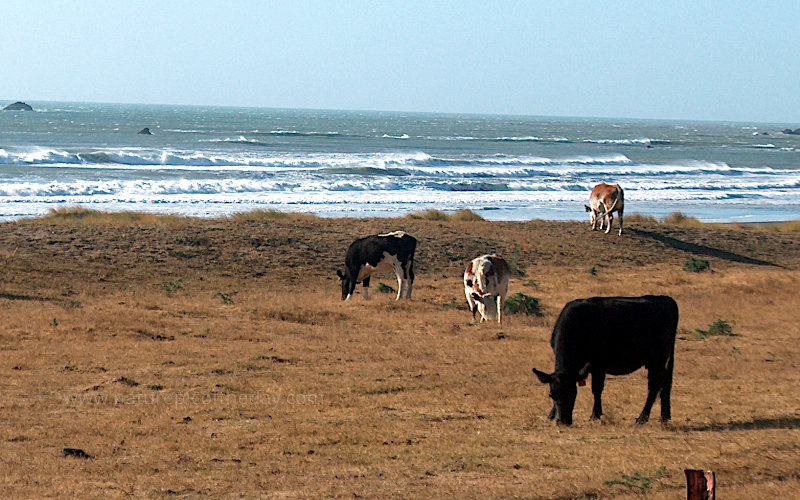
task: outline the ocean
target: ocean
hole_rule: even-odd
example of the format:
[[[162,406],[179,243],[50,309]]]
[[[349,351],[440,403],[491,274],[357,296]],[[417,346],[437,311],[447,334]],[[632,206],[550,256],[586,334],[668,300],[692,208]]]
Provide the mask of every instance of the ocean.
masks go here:
[[[327,217],[397,217],[430,209],[449,211],[467,208],[490,220],[589,220],[583,206],[593,186],[600,182],[619,183],[625,191],[625,212],[661,217],[677,211],[709,222],[756,222],[800,219],[800,136],[780,132],[791,125],[472,115],[115,104],[29,102],[36,111],[0,111],[0,221],[41,216],[55,208],[75,206],[104,211],[138,211],[206,217],[218,217],[259,209],[312,213]],[[147,126],[153,135],[137,133]]]

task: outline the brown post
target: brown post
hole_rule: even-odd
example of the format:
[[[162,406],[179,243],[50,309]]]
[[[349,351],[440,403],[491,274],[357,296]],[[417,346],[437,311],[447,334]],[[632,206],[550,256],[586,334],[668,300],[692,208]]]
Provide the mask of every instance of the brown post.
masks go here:
[[[685,472],[687,484],[687,500],[715,500],[715,473],[712,471],[707,471],[686,469]]]

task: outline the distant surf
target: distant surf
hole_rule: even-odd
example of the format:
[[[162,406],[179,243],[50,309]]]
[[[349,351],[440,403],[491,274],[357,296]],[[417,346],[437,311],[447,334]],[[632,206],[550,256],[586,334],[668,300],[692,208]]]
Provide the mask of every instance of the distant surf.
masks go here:
[[[204,216],[213,216],[259,208],[316,213],[325,216],[396,216],[431,208],[446,210],[468,208],[492,220],[525,220],[529,218],[584,219],[582,205],[597,182],[619,182],[626,190],[626,211],[660,216],[677,210],[711,221],[800,219],[799,137],[773,133],[768,143],[752,131],[760,126],[735,124],[693,124],[475,116],[331,112],[184,107],[60,104],[38,106],[36,116],[0,115],[0,220],[41,215],[51,208],[76,204],[111,210],[134,210]],[[154,135],[140,136],[134,132],[147,124]]]

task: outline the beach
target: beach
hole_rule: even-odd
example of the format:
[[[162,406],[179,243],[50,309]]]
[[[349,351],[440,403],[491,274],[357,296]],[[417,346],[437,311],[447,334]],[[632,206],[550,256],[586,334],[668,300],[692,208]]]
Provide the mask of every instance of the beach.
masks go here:
[[[796,454],[800,446],[800,392],[797,291],[800,287],[800,233],[778,227],[666,223],[630,216],[621,236],[590,231],[588,221],[533,220],[522,222],[463,220],[441,214],[386,218],[336,218],[265,211],[223,218],[202,218],[65,210],[47,217],[0,223],[0,332],[1,494],[6,497],[390,497],[638,498],[671,499],[685,495],[684,469],[715,470],[719,492],[730,498],[791,497],[800,487]],[[552,370],[554,360],[549,340],[556,317],[565,303],[582,296],[670,294],[680,306],[670,424],[662,427],[656,417],[642,427],[633,424],[646,398],[646,371],[606,379],[603,419],[590,423],[591,391],[580,387],[572,427],[561,427],[546,419],[552,402],[530,369]],[[419,239],[413,299],[394,302],[394,292],[379,293],[380,284],[397,287],[392,273],[373,276],[370,301],[364,301],[360,286],[353,300],[343,303],[336,271],[342,267],[346,248],[356,237],[402,229]],[[502,325],[473,322],[464,298],[462,276],[467,260],[489,251],[503,254],[513,270],[510,290],[539,300],[539,314],[507,314]],[[708,261],[709,269],[697,273],[684,268],[690,260]],[[729,324],[731,335],[713,335],[713,324]]]

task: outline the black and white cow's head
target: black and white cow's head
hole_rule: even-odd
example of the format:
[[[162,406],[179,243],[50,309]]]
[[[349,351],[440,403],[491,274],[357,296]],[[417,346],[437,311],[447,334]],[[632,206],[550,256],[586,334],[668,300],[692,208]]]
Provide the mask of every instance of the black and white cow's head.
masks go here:
[[[357,284],[355,279],[351,278],[347,269],[345,269],[344,272],[341,270],[337,270],[337,275],[341,281],[342,296],[342,300],[345,300],[354,293]]]

